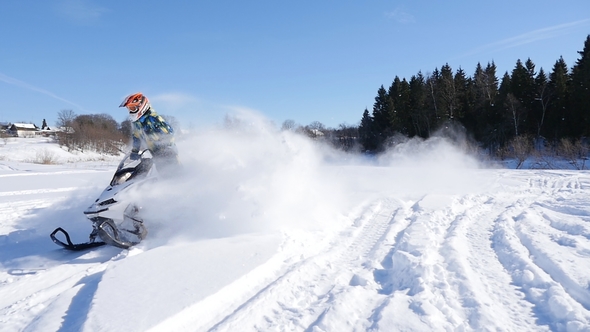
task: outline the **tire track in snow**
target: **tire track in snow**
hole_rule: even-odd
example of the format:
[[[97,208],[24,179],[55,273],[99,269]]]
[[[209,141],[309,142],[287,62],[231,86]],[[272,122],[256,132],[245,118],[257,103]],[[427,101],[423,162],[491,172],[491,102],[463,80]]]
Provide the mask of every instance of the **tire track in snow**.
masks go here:
[[[330,302],[315,322],[306,329],[306,331],[327,331],[370,330],[379,316],[379,311],[387,301],[387,297],[382,293],[378,271],[383,271],[383,263],[391,249],[397,242],[401,233],[407,228],[410,223],[409,215],[411,215],[413,203],[397,201],[398,206],[393,215],[381,213],[374,215],[365,225],[374,228],[381,228],[376,231],[362,232],[366,235],[373,235],[371,241],[363,241],[364,236],[357,237],[355,242],[360,241],[366,249],[365,253],[356,260],[349,260],[349,268],[353,278],[347,276],[348,284],[342,283],[340,287],[331,293]],[[372,243],[369,248],[365,244]],[[378,218],[386,218],[379,221]],[[355,254],[354,250],[349,254]],[[383,211],[390,211],[390,208]],[[388,218],[389,222],[385,222]]]
[[[492,241],[500,262],[511,275],[513,282],[525,296],[525,299],[533,305],[538,327],[546,326],[553,330],[581,330],[590,325],[590,313],[585,306],[588,300],[587,291],[576,287],[563,270],[555,261],[556,257],[549,257],[541,247],[551,242],[537,243],[532,237],[540,237],[539,232],[545,222],[543,216],[534,212],[544,205],[564,199],[569,199],[578,192],[583,195],[582,186],[577,175],[568,176],[546,172],[544,179],[533,182],[529,181],[530,187],[522,193],[516,193],[518,200],[514,204],[514,196],[507,199],[510,204],[507,209],[498,216],[494,227]],[[548,203],[543,203],[538,200],[549,196]]]
[[[404,230],[400,232],[394,246],[384,263],[385,269],[376,271],[376,280],[382,285],[382,292],[388,298],[375,308],[372,330],[383,330],[389,325],[412,330],[479,330],[484,329],[515,330],[526,329],[535,324],[532,315],[532,305],[522,303],[523,295],[510,283],[511,277],[500,263],[492,246],[491,238],[495,219],[488,216],[506,210],[504,205],[497,206],[492,198],[484,195],[468,195],[463,197],[428,195],[414,205],[412,214],[408,216],[410,222]]]
[[[531,208],[518,215],[519,221],[516,227],[516,232],[521,242],[528,250],[532,254],[533,262],[548,274],[554,281],[558,282],[571,297],[584,307],[586,311],[590,310],[590,281],[587,276],[580,282],[569,277],[575,275],[576,263],[563,262],[564,259],[581,264],[588,263],[585,259],[581,260],[577,257],[561,257],[556,259],[549,254],[552,250],[548,246],[558,249],[563,244],[555,240],[555,231],[567,233],[567,228],[557,229],[553,227],[554,223],[545,211],[548,207],[550,210],[555,198],[544,204],[534,203]],[[583,187],[578,176],[571,175],[564,179],[563,176],[546,182],[551,192],[551,196],[558,196],[557,201],[575,199],[576,195],[587,195],[582,191]],[[576,222],[580,218],[573,218],[576,226],[584,226],[584,222],[580,223]],[[588,243],[587,237],[581,241]],[[540,187],[543,193],[547,188]],[[567,256],[569,250],[562,254]],[[570,244],[576,247],[576,243]]]
[[[373,320],[377,322],[370,329],[383,330],[389,324],[411,330],[452,330],[469,328],[465,321],[465,314],[458,296],[452,286],[454,272],[448,270],[445,258],[442,252],[448,232],[455,217],[460,211],[455,211],[450,207],[453,201],[452,196],[435,194],[425,196],[413,205],[408,225],[399,235],[395,245],[384,262],[385,270],[376,271],[377,280],[381,285],[383,294],[387,296],[386,300],[376,311]]]
[[[447,263],[447,269],[454,273],[452,284],[461,300],[469,326],[474,330],[490,329],[503,330],[525,330],[534,324],[531,306],[521,304],[523,297],[511,283],[511,277],[504,269],[492,247],[491,239],[494,219],[489,217],[499,208],[494,205],[493,199],[484,195],[469,195],[456,200],[454,209],[462,209],[461,213],[454,217],[442,251]],[[498,210],[503,211],[503,206]]]
[[[530,228],[533,226],[528,223],[526,219],[531,218],[530,213],[526,212],[516,227],[517,235],[522,243],[532,255],[533,262],[542,269],[555,281],[562,285],[567,293],[587,310],[590,310],[590,292],[575,281],[571,279],[558,262],[554,261],[545,251],[546,251],[535,237],[540,237],[539,233],[541,233],[543,225],[535,224],[535,229]],[[534,236],[529,235],[534,234]]]
[[[315,325],[321,324],[335,297],[351,284],[367,282],[354,272],[363,269],[362,264],[385,233],[397,208],[396,203],[390,200],[380,200],[364,211],[365,216],[357,219],[358,225],[340,234],[324,251],[291,265],[288,270],[266,286],[254,296],[243,303],[233,312],[211,327],[210,331],[263,330],[312,330]],[[360,306],[359,310],[369,310],[363,315],[368,316],[372,307]],[[251,312],[257,312],[256,318],[251,316]],[[342,245],[348,241],[349,245]]]

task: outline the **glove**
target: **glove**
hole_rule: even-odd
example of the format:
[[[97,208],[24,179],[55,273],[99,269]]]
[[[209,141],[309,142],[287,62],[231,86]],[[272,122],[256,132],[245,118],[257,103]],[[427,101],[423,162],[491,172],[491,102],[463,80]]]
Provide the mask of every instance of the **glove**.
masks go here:
[[[136,160],[140,159],[140,155],[139,155],[138,151],[132,151],[130,155],[130,160]]]

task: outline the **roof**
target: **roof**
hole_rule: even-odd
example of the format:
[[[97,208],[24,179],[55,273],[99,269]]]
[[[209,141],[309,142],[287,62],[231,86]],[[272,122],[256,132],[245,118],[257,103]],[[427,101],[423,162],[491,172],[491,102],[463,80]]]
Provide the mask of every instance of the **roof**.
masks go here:
[[[12,125],[16,128],[21,129],[25,129],[36,130],[37,128],[34,124],[26,123],[15,123]]]

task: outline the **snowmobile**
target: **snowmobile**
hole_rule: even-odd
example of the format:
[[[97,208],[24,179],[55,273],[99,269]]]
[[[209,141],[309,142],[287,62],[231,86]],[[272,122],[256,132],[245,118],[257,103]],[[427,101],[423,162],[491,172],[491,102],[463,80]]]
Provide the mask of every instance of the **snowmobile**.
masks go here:
[[[153,156],[149,150],[144,150],[135,155],[128,153],[118,166],[110,183],[101,194],[84,212],[86,216],[92,223],[93,230],[90,234],[88,242],[75,244],[71,241],[70,236],[63,228],[59,227],[50,234],[52,241],[68,250],[78,251],[105,245],[110,245],[126,249],[138,244],[148,235],[140,214],[141,208],[133,201],[131,193],[141,187],[158,179],[158,173],[153,161]],[[57,233],[62,233],[65,237],[65,243],[57,238]]]

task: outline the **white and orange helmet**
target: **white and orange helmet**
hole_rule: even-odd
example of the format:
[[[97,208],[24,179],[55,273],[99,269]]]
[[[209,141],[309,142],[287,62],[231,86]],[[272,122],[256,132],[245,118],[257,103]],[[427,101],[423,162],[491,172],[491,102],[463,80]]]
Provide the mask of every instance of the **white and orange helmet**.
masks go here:
[[[140,92],[131,94],[124,98],[123,102],[121,103],[119,107],[126,107],[129,111],[129,117],[132,122],[139,120],[150,108],[150,104],[148,98]]]

